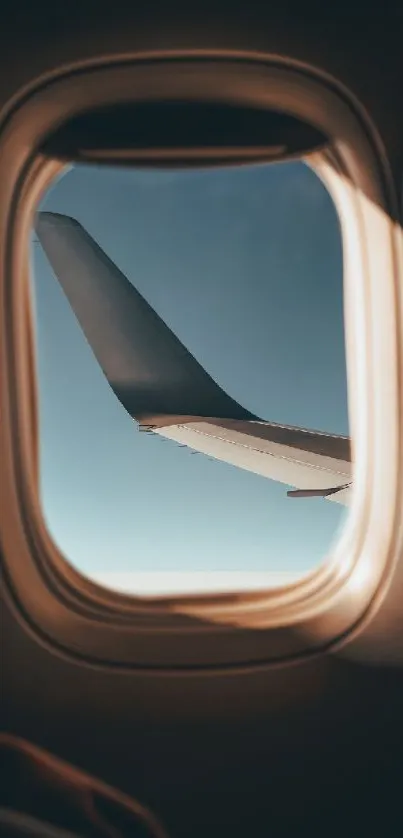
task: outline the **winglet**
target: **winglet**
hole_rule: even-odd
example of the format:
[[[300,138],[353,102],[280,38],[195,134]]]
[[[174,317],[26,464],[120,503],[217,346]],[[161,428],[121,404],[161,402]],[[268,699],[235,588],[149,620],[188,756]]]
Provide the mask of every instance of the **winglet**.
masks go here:
[[[163,424],[173,424],[193,417],[232,419],[253,419],[257,418],[225,393],[188,351],[171,330],[80,224],[76,219],[56,213],[42,212],[37,216],[36,232],[49,261],[92,349],[111,387],[129,414],[143,424],[153,427]]]

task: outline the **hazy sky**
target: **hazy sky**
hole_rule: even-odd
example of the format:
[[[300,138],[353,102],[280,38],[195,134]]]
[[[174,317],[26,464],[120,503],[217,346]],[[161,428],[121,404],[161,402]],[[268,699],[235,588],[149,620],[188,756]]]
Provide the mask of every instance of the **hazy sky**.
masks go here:
[[[194,172],[154,172],[81,166],[70,170],[49,191],[40,208],[75,216],[222,387],[245,407],[267,420],[345,434],[348,430],[342,304],[342,262],[340,229],[332,201],[316,175],[301,162]],[[305,572],[323,559],[345,512],[342,506],[321,499],[293,500],[286,498],[287,487],[209,459],[157,437],[141,433],[112,393],[54,276],[39,243],[33,244],[38,357],[41,446],[41,487],[45,518],[56,542],[68,560],[88,576],[129,574],[139,571],[248,571]]]

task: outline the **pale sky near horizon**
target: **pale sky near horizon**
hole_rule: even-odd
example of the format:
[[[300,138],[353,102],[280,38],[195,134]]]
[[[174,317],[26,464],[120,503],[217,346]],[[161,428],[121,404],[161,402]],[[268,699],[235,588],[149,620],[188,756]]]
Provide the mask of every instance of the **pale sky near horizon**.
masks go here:
[[[76,217],[221,386],[245,407],[267,420],[343,434],[348,433],[343,324],[341,235],[335,209],[325,187],[306,165],[295,162],[274,165],[204,171],[145,171],[82,166],[69,170],[49,191],[39,208]],[[54,276],[40,245],[35,243],[33,255],[39,386],[41,490],[45,517],[52,536],[67,559],[86,575],[129,590],[153,572],[153,586],[169,587],[167,572],[182,574],[182,588],[187,573],[196,571],[193,584],[206,586],[212,572],[227,572],[297,574],[311,570],[324,558],[346,512],[342,506],[321,499],[293,500],[286,498],[287,487],[199,455],[160,438],[141,433],[112,393]]]

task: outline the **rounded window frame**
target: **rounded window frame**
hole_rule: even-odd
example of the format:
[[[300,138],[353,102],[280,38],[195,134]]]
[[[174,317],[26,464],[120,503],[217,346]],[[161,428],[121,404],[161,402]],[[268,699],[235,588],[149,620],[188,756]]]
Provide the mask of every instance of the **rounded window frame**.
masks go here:
[[[394,229],[395,199],[386,159],[372,125],[349,95],[333,81],[302,65],[276,58],[231,54],[172,53],[93,62],[62,69],[37,83],[13,107],[0,136],[0,175],[3,186],[0,213],[4,420],[1,431],[2,462],[5,466],[2,533],[7,595],[19,614],[43,642],[65,654],[104,666],[175,670],[214,669],[266,665],[313,654],[352,637],[378,607],[393,571],[399,534],[398,513],[403,494],[397,466],[401,449],[399,386],[398,258]],[[64,561],[46,530],[37,489],[35,385],[32,324],[29,304],[27,247],[35,206],[63,165],[43,158],[35,150],[60,121],[83,109],[131,98],[186,96],[284,109],[316,126],[332,139],[330,153],[313,155],[308,161],[323,179],[336,204],[342,228],[346,291],[346,341],[351,427],[356,457],[353,498],[348,520],[329,560],[308,576],[282,589],[240,594],[143,598],[114,593],[84,578]],[[382,373],[386,363],[390,375],[387,387]],[[379,276],[382,270],[382,304]],[[381,359],[375,353],[382,346]]]

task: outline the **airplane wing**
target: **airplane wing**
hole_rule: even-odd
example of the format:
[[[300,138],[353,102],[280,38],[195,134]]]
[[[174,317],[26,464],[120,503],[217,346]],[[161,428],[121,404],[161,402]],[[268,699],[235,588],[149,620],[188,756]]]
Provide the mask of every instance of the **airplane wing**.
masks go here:
[[[248,411],[222,390],[94,240],[75,219],[55,213],[41,212],[37,216],[36,232],[53,270],[114,393],[142,430],[157,434],[209,456],[296,488],[288,494],[292,497],[322,496],[343,504],[348,504],[351,480],[350,438],[266,422]]]

